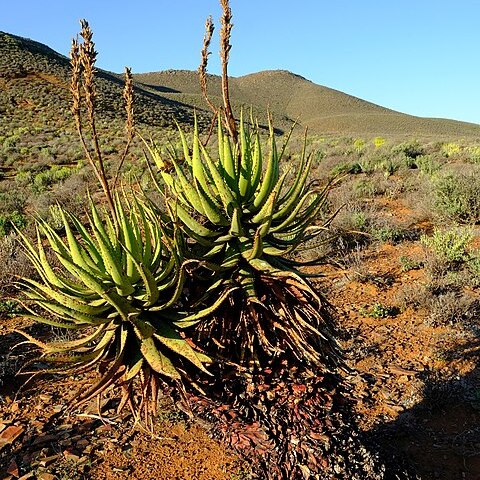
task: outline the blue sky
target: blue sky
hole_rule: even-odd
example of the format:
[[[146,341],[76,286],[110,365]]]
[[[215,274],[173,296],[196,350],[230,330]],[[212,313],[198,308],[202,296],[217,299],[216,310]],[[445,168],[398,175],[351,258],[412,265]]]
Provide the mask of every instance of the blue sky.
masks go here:
[[[421,116],[450,118],[480,123],[480,0],[231,0],[234,25],[230,66],[231,75],[238,76],[266,69],[287,69],[315,82],[399,111]],[[169,69],[197,69],[205,19],[211,13],[219,29],[220,8],[218,0],[82,0],[78,2],[62,0],[3,0],[0,30],[37,40],[64,54],[68,53],[71,38],[78,30],[78,20],[85,17],[92,26],[97,47],[99,67],[118,72],[127,64],[137,73]],[[219,73],[218,44],[215,36],[209,68],[210,73]]]

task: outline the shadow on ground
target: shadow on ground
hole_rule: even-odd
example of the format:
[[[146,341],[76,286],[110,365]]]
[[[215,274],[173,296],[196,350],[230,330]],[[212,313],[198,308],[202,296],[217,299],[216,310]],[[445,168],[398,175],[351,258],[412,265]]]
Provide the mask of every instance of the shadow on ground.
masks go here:
[[[465,326],[475,334],[475,339],[467,344],[460,350],[442,352],[446,358],[470,357],[476,361],[476,367],[468,374],[462,377],[457,376],[447,379],[438,378],[431,372],[425,372],[423,401],[400,414],[395,421],[381,425],[370,432],[370,440],[379,445],[383,457],[392,459],[396,453],[403,452],[407,460],[415,469],[422,480],[480,480],[480,327],[474,323],[477,315]]]

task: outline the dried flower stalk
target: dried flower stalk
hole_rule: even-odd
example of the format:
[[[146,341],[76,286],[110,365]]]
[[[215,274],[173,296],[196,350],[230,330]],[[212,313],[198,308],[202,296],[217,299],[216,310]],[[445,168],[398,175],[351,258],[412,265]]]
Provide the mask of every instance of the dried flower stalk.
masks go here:
[[[72,97],[71,111],[75,121],[76,128],[86,156],[93,169],[96,176],[100,183],[102,184],[101,174],[93,158],[87,145],[83,130],[81,114],[81,88],[83,67],[80,56],[80,45],[77,38],[72,39],[72,46],[70,52],[70,61],[72,73],[71,76],[70,90]]]
[[[72,97],[72,102],[71,111],[75,121],[77,129],[81,130],[80,111],[80,88],[81,68],[81,64],[79,58],[79,49],[78,38],[72,39],[72,44],[70,52],[71,78],[70,88],[70,92]]]
[[[217,112],[217,108],[210,99],[208,95],[207,84],[207,73],[208,57],[210,54],[209,48],[214,30],[214,26],[213,21],[211,16],[209,16],[206,21],[205,26],[205,33],[203,43],[203,47],[201,51],[201,61],[200,65],[198,69],[201,89],[204,98],[207,103],[216,116]]]
[[[205,100],[213,112],[213,116],[211,122],[208,134],[206,140],[202,143],[206,146],[213,132],[213,131],[218,113],[218,109],[209,98],[207,84],[207,73],[208,57],[210,54],[209,48],[214,30],[215,29],[211,15],[206,19],[205,28],[205,32],[201,54],[201,62],[198,70],[201,90]]]
[[[122,156],[118,165],[113,184],[115,186],[117,183],[121,169],[128,153],[129,149],[135,135],[134,106],[134,100],[133,79],[130,67],[125,67],[125,83],[123,91],[123,96],[125,104],[126,118],[125,129],[127,142],[124,149]]]
[[[220,42],[220,54],[222,65],[222,92],[224,108],[224,119],[230,135],[235,144],[238,142],[238,135],[235,120],[231,106],[229,91],[228,66],[229,58],[229,53],[231,49],[230,39],[231,35],[231,30],[233,26],[232,21],[232,15],[228,0],[220,0],[220,2],[223,12],[221,19]]]
[[[105,193],[109,207],[114,212],[115,210],[113,201],[104,168],[102,156],[98,141],[95,122],[95,97],[96,95],[94,83],[96,53],[92,39],[93,34],[86,20],[80,20],[81,30],[80,34],[83,40],[83,44],[79,44],[78,39],[73,40],[70,54],[71,58],[72,73],[71,84],[70,88],[73,100],[71,109],[74,117],[78,133],[88,160],[92,167]],[[81,105],[81,74],[83,74],[83,89],[85,96],[85,101],[89,126],[92,131],[92,138],[97,161],[94,159],[88,147],[83,133],[80,103]]]

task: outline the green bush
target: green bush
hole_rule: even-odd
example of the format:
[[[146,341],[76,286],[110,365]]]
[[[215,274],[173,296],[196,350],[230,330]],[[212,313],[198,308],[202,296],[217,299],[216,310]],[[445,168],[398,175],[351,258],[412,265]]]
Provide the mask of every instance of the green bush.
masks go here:
[[[22,186],[26,186],[30,184],[32,182],[33,178],[32,172],[28,170],[24,170],[26,171],[18,171],[15,176],[15,180],[18,184]]]
[[[379,225],[372,227],[372,237],[376,240],[382,242],[397,243],[405,239],[405,232],[401,229],[393,225],[388,225],[378,226]]]
[[[461,263],[470,259],[471,255],[468,249],[469,244],[473,238],[473,232],[469,229],[435,229],[432,236],[422,235],[420,239],[422,245],[432,252],[441,262],[448,264]]]
[[[354,150],[358,153],[362,153],[366,146],[366,144],[365,140],[358,138],[357,140],[356,138],[353,144]]]
[[[36,175],[33,180],[33,187],[35,191],[39,192],[43,191],[47,188],[53,184],[63,181],[67,178],[72,174],[72,169],[56,165],[52,165],[50,169],[41,172]]]
[[[478,287],[480,283],[480,255],[477,254],[472,256],[472,257],[468,262],[467,266],[470,273],[472,277],[472,282],[471,282],[473,286]]]
[[[335,166],[331,171],[331,175],[334,177],[346,174],[357,174],[362,173],[362,169],[361,165],[357,162],[347,162],[343,163],[340,163]]]
[[[415,165],[423,175],[424,174],[428,176],[432,176],[438,172],[442,168],[442,164],[430,155],[419,155],[415,160]]]
[[[392,175],[400,168],[400,164],[401,164],[398,158],[392,158],[391,156],[387,156],[379,163],[378,168],[383,171],[384,175],[387,177]]]
[[[468,175],[456,173],[451,173],[438,177],[434,181],[433,189],[434,197],[434,204],[436,209],[441,216],[454,220],[461,223],[478,223],[480,220],[480,180],[477,175],[472,174]]]
[[[472,146],[468,147],[467,152],[468,150],[468,160],[473,163],[480,163],[480,146],[476,145],[477,146]]]
[[[395,146],[391,149],[392,154],[403,154],[407,157],[411,159],[415,159],[425,153],[424,147],[416,141],[406,142]]]
[[[371,180],[367,179],[358,179],[353,185],[353,189],[356,195],[360,197],[372,197],[378,194],[379,192],[377,183]]]
[[[375,303],[370,309],[366,308],[362,308],[359,313],[364,316],[378,319],[390,317],[395,316],[399,313],[398,307],[390,306],[379,303]]]
[[[26,216],[22,213],[18,211],[13,211],[12,213],[8,213],[0,214],[0,237],[4,237],[6,235],[12,230],[14,226],[20,229],[25,228],[27,224],[27,220]]]
[[[399,257],[399,262],[401,269],[402,272],[406,272],[412,270],[416,270],[422,267],[423,263],[419,260],[406,255],[403,255]]]
[[[461,152],[461,146],[455,143],[451,142],[450,143],[446,143],[442,145],[441,151],[444,156],[448,158],[457,155]]]

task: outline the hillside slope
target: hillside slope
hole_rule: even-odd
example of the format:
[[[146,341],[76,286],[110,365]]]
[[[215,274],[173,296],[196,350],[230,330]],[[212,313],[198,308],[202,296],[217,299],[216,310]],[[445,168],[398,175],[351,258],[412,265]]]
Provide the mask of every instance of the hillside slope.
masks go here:
[[[321,134],[325,133],[371,135],[464,136],[478,136],[480,132],[480,125],[445,119],[422,118],[400,113],[330,88],[316,84],[300,76],[284,70],[259,72],[231,79],[231,94],[235,103],[249,106],[253,105],[255,109],[264,110],[268,108],[279,118],[297,119],[303,124],[309,126],[311,132]],[[159,88],[171,99],[180,98],[205,106],[200,98],[196,72],[168,70],[161,72],[154,72],[134,75],[137,81]],[[219,76],[209,76],[209,88],[213,98],[218,98],[221,93]]]
[[[26,120],[37,122],[48,119],[55,122],[70,121],[69,108],[70,97],[69,90],[69,80],[70,72],[69,59],[40,43],[20,37],[0,32],[0,114],[12,124],[18,125]],[[159,92],[147,89],[140,85],[135,85],[135,109],[137,122],[160,126],[172,126],[174,117],[180,123],[192,124],[193,119],[193,106],[182,104],[175,100],[163,97]],[[97,100],[99,117],[108,121],[123,117],[123,102],[122,97],[123,81],[120,76],[99,69],[96,75]],[[203,123],[203,114],[199,116]]]
[[[233,102],[237,108],[242,105],[252,109],[263,120],[267,109],[274,114],[276,126],[282,129],[288,128],[293,119],[310,128],[310,132],[315,134],[368,135],[396,135],[426,137],[432,136],[455,137],[480,137],[480,125],[443,119],[420,118],[394,111],[312,82],[298,75],[282,70],[255,73],[231,79],[231,93]],[[63,127],[71,124],[69,109],[69,60],[43,44],[28,39],[0,32],[0,129],[33,125]],[[174,119],[182,124],[191,125],[195,108],[201,126],[206,127],[209,123],[210,113],[201,95],[196,72],[180,70],[169,70],[135,75],[135,110],[137,122],[144,125],[170,127],[174,125]],[[121,93],[124,82],[118,74],[99,70],[97,75],[98,107],[99,118],[104,120],[106,125],[113,120],[121,121],[123,117],[123,107]],[[214,102],[221,104],[221,87],[220,76],[209,75],[209,91]]]

